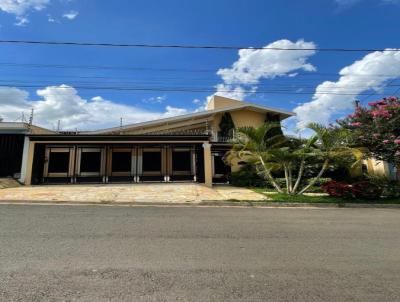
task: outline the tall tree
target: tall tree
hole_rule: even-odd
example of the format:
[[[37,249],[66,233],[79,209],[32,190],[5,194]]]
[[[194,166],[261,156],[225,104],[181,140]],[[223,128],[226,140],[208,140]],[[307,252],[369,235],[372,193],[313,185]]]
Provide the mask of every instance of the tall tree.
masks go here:
[[[229,112],[225,112],[222,116],[219,125],[219,130],[220,128],[219,135],[221,137],[230,137],[232,134],[232,132],[235,127],[233,120],[230,113]]]
[[[378,101],[368,103],[368,107],[358,106],[353,114],[348,115],[345,119],[339,120],[338,123],[344,128],[350,130],[352,141],[354,145],[359,146],[366,147],[368,150],[365,157],[371,157],[397,164],[400,168],[400,99],[397,97],[388,97]]]

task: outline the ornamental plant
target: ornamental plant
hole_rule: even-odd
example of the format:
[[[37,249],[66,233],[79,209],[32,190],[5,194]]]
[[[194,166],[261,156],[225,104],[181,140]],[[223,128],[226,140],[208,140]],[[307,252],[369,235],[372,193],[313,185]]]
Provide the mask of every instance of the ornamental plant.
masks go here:
[[[354,113],[349,115],[345,119],[337,121],[343,128],[351,130],[351,139],[356,146],[368,148],[367,157],[371,156],[376,158],[400,165],[400,99],[397,97],[393,97],[384,98],[380,100],[368,103],[368,106],[364,107],[361,106],[357,107]]]
[[[321,186],[323,190],[331,196],[335,197],[346,198],[371,199],[371,200],[378,199],[382,195],[383,189],[379,186],[369,181],[361,181],[351,184],[343,182],[331,181]]]
[[[327,127],[317,124],[311,124],[307,126],[315,133],[309,139],[304,140],[287,137],[283,135],[270,135],[279,126],[275,123],[266,123],[258,128],[248,127],[244,127],[237,129],[234,143],[232,148],[225,157],[225,161],[229,164],[233,162],[242,161],[247,163],[253,166],[258,174],[266,180],[280,193],[284,193],[293,195],[302,194],[314,186],[321,178],[326,171],[337,161],[346,158],[356,162],[360,157],[361,152],[357,149],[348,147],[346,142],[347,140],[348,131],[342,128],[336,127]],[[317,170],[312,175],[312,179],[305,185],[303,180],[307,174],[311,176],[308,170],[311,168],[315,169],[314,165],[317,165]],[[285,178],[285,182],[283,186],[273,174],[278,171],[283,171]]]

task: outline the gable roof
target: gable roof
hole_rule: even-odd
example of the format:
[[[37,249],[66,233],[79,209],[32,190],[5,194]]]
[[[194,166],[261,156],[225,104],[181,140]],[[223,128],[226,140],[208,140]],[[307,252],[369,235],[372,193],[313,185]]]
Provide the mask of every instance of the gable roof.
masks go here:
[[[267,113],[268,112],[274,113],[279,115],[281,120],[282,120],[295,115],[295,113],[269,107],[257,105],[252,103],[244,102],[240,102],[241,104],[233,106],[202,111],[193,113],[155,120],[144,122],[126,125],[121,127],[116,127],[98,130],[82,132],[88,134],[102,134],[115,132],[127,130],[132,130],[139,129],[143,127],[155,126],[160,125],[167,124],[172,122],[176,122],[199,118],[205,118],[213,115],[219,113],[228,112],[245,109],[250,110]]]

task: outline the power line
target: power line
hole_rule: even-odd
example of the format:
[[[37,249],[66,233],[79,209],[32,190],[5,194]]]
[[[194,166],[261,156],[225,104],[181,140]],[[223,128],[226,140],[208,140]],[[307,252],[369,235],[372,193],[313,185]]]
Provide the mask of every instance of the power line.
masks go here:
[[[54,86],[53,89],[59,89],[66,90],[71,89],[94,90],[102,90],[125,91],[140,91],[173,92],[205,92],[209,93],[222,92],[232,92],[229,90],[220,90],[216,91],[215,89],[191,88],[183,88],[154,87],[130,87],[92,86],[85,86],[63,87]],[[330,91],[322,92],[298,92],[291,90],[287,90],[283,89],[279,90],[259,90],[251,93],[258,94],[281,94],[304,95],[344,95],[352,96],[359,95],[370,95],[370,93],[348,93],[328,92]],[[28,88],[44,88],[40,85],[16,85],[10,84],[4,85],[3,83],[0,87],[5,87]],[[52,94],[55,95],[62,95],[62,93]],[[377,93],[373,95],[382,95]]]
[[[10,79],[6,80],[0,79],[0,83],[11,86],[18,85],[34,85],[40,87],[53,86],[57,87],[58,84],[54,84],[54,79],[46,81],[47,80],[36,81],[28,80]],[[282,89],[291,89],[287,91],[291,91],[294,89],[315,89],[315,85],[295,85],[293,84],[287,85],[280,83],[272,84],[260,84],[256,86],[259,88]],[[103,84],[118,84],[122,85],[141,84],[169,84],[168,82],[162,81],[127,81],[107,82],[107,81]],[[163,85],[162,87],[170,88],[174,89],[175,88],[180,89],[184,88],[191,89],[215,89],[215,85],[205,86],[190,86],[184,85],[187,83],[181,82],[182,86],[169,86]],[[343,92],[344,91],[349,91],[363,89],[365,90],[370,88],[370,86],[366,86],[354,85],[350,87],[337,85],[336,84],[335,89],[339,89]],[[71,80],[73,81],[68,81],[68,86],[75,86],[92,85],[97,86],[102,83],[90,81],[75,81]],[[388,83],[383,87],[399,87],[400,84],[391,84],[395,81],[393,80]],[[170,83],[176,85],[180,82],[176,82],[174,83]],[[106,88],[108,86],[101,86]],[[127,87],[126,85],[121,87]]]
[[[15,44],[38,45],[68,46],[89,46],[112,47],[120,47],[143,48],[167,48],[190,49],[208,49],[231,50],[249,49],[250,50],[264,50],[287,51],[310,51],[333,52],[363,52],[386,51],[400,51],[400,48],[388,48],[384,49],[380,48],[293,48],[271,47],[260,47],[238,46],[209,45],[204,45],[162,44],[138,44],[122,43],[88,42],[66,41],[50,41],[28,40],[0,40],[0,43],[5,44]]]

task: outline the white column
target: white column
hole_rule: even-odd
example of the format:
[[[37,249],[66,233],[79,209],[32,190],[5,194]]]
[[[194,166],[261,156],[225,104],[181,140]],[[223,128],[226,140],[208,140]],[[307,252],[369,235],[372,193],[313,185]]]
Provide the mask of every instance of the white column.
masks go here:
[[[212,167],[212,162],[211,145],[209,142],[205,142],[203,145],[204,155],[204,165],[205,181],[205,185],[209,187],[212,187],[212,174],[213,176]]]
[[[25,135],[24,142],[23,150],[21,167],[20,174],[19,182],[24,183],[25,182],[27,166],[28,157],[29,149],[29,137]]]
[[[35,142],[29,142],[29,145],[27,159],[25,173],[25,177],[24,184],[27,185],[31,185],[32,177],[33,162],[34,156]]]

